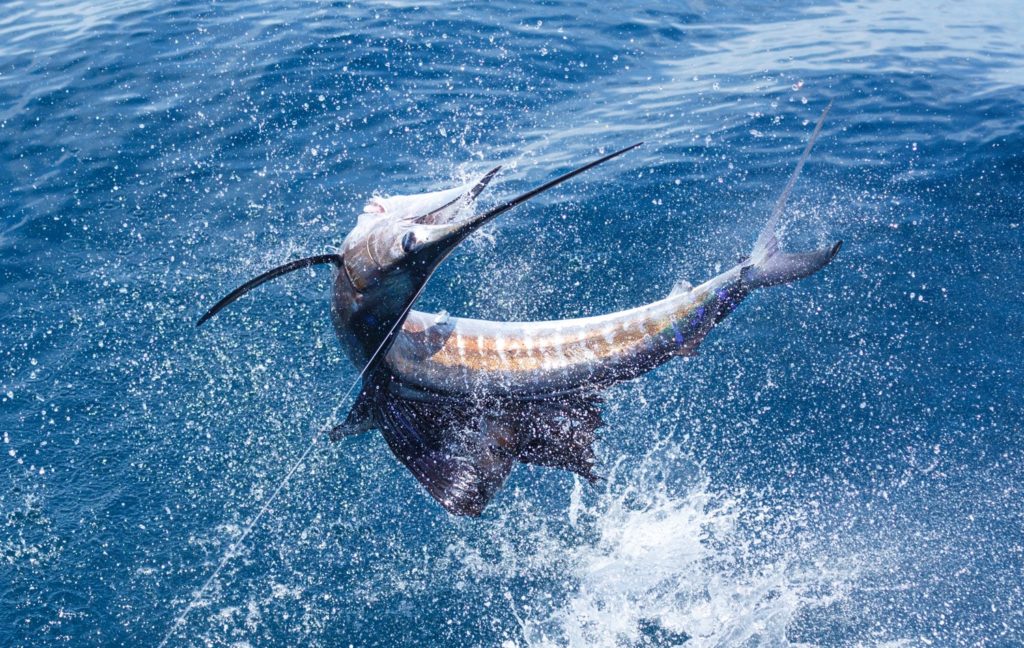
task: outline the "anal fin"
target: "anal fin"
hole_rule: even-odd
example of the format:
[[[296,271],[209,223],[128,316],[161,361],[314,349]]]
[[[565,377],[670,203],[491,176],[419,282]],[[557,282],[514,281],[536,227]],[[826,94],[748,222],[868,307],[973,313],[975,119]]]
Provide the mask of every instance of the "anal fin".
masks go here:
[[[693,286],[687,279],[680,279],[675,282],[668,296],[676,296],[676,295],[688,293],[692,290]]]

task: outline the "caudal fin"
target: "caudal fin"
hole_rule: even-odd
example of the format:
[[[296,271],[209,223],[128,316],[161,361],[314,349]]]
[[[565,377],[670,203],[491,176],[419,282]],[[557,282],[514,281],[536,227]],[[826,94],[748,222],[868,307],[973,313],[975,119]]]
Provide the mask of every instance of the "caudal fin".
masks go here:
[[[789,253],[782,251],[778,238],[779,223],[790,194],[819,135],[832,104],[830,102],[821,115],[801,156],[774,208],[770,218],[760,233],[748,260],[744,266],[742,273],[743,280],[751,288],[767,287],[787,283],[813,274],[828,264],[840,250],[842,240],[830,245],[816,250],[799,253]]]
[[[761,262],[744,268],[742,272],[743,281],[750,288],[768,287],[788,283],[808,276],[823,268],[835,257],[842,245],[842,241],[838,241],[830,246],[811,251],[800,253],[790,253],[778,252],[768,257]]]

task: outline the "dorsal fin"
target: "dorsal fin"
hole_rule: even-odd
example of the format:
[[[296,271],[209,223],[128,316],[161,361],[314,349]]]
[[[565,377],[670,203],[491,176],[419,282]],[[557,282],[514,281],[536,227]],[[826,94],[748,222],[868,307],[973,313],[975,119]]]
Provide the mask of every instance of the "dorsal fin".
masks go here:
[[[518,401],[497,399],[481,400],[474,396],[432,393],[407,388],[384,368],[371,377],[346,423],[332,430],[332,440],[358,433],[372,427],[379,429],[394,454],[437,501],[452,514],[479,516],[501,487],[517,462],[568,470],[592,482],[598,479],[593,469],[596,461],[594,451],[595,431],[603,425],[600,406],[601,398],[597,393],[581,393]]]

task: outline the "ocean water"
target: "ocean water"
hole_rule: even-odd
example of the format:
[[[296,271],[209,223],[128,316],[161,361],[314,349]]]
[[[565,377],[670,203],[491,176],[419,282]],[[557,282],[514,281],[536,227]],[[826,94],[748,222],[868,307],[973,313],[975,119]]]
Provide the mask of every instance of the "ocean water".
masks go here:
[[[1024,6],[1016,0],[977,3],[867,0],[756,2],[528,3],[6,0],[0,17],[0,645],[259,646],[1012,646],[1024,644],[1024,208]],[[500,162],[507,170],[482,198],[496,202],[616,147],[644,139],[644,146],[510,213],[445,261],[419,307],[494,319],[544,319],[603,313],[661,298],[678,278],[701,281],[748,251],[824,106],[834,107],[787,211],[786,240],[793,249],[843,238],[843,251],[826,271],[795,285],[756,293],[712,334],[697,357],[675,361],[608,392],[599,454],[604,481],[592,487],[563,472],[520,466],[480,520],[452,518],[429,498],[376,434],[317,445],[202,596],[194,597],[322,425],[347,411],[342,396],[357,373],[342,356],[328,319],[328,271],[300,272],[248,296],[201,330],[196,316],[231,288],[276,263],[337,248],[368,196],[442,189]]]

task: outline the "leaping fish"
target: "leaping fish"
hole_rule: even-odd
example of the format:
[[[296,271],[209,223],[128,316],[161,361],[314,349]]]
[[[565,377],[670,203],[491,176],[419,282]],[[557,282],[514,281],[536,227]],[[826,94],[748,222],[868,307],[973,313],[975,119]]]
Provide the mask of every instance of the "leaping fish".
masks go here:
[[[198,326],[257,285],[300,268],[325,264],[335,266],[331,316],[339,340],[350,360],[364,368],[362,389],[344,423],[331,430],[331,439],[378,429],[394,454],[449,513],[478,517],[503,484],[516,462],[567,469],[591,481],[595,480],[594,434],[601,425],[601,392],[613,384],[638,377],[673,358],[693,354],[712,328],[728,315],[755,289],[785,284],[818,272],[836,256],[842,242],[799,254],[782,251],[777,237],[779,222],[790,193],[821,130],[831,104],[823,111],[789,180],[748,257],[696,287],[681,281],[665,299],[631,309],[595,317],[539,322],[499,322],[424,313],[411,308],[436,268],[462,241],[501,214],[571,178],[641,145],[635,144],[588,163],[479,215],[474,212],[475,200],[500,170],[497,166],[472,183],[448,190],[416,195],[370,199],[338,254],[318,255],[286,263],[248,281],[213,306],[197,321]]]

